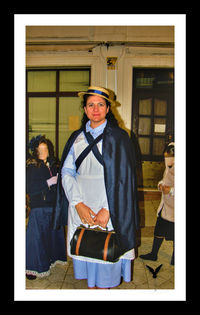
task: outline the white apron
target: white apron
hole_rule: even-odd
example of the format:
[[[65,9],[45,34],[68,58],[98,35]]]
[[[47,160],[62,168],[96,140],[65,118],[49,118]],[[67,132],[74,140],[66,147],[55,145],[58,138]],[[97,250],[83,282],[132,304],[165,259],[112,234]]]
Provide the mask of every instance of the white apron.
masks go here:
[[[95,157],[92,151],[90,152],[81,164],[79,168],[75,178],[72,176],[65,175],[62,181],[65,193],[67,189],[72,189],[74,194],[80,195],[82,202],[92,209],[96,214],[101,208],[109,209],[107,199],[104,180],[104,172],[103,167],[98,161]],[[100,260],[94,259],[87,257],[71,255],[70,248],[70,242],[78,226],[83,225],[73,203],[69,201],[68,218],[67,251],[68,255],[74,259],[85,261],[103,263],[111,263]],[[74,148],[74,155],[75,161],[82,151],[88,146],[88,142],[85,138],[83,131],[77,138],[73,144]],[[134,248],[124,254],[121,258],[126,259],[134,259],[135,257]],[[109,219],[107,226],[108,230],[113,230],[111,219]],[[101,154],[102,152],[102,140],[97,145]],[[90,227],[92,228],[97,227],[97,225]],[[85,225],[87,228],[88,226],[86,223]]]

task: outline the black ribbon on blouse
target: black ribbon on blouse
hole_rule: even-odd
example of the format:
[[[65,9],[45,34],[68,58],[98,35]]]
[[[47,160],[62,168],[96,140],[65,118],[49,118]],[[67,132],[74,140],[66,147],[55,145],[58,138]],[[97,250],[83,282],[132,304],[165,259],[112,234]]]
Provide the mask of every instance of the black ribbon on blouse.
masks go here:
[[[89,144],[82,152],[78,157],[76,161],[75,160],[76,170],[77,171],[82,162],[92,149],[93,154],[102,166],[104,166],[104,164],[102,156],[98,149],[97,144],[103,137],[103,133],[100,135],[95,139],[94,139],[90,133],[91,132],[86,132],[85,128],[84,130],[84,134]]]

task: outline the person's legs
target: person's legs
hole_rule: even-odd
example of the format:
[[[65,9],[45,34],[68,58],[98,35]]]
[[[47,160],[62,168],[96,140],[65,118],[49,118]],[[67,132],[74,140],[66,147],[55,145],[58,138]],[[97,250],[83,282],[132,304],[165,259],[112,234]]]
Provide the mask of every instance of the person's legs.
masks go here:
[[[153,244],[152,249],[153,250],[149,253],[144,255],[140,255],[139,257],[145,260],[151,260],[156,261],[157,259],[157,255],[164,238],[162,237],[158,237],[154,236]]]

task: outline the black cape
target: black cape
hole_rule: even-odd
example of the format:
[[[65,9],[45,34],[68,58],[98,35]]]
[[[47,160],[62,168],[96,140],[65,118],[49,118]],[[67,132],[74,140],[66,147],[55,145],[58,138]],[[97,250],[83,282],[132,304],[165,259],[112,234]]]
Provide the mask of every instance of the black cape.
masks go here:
[[[137,192],[135,149],[126,131],[107,122],[106,126],[103,133],[103,140],[102,155],[104,163],[104,172],[105,184],[109,208],[111,220],[113,225],[122,254],[136,246],[136,232],[139,228],[139,213]],[[66,197],[61,181],[61,169],[70,149],[78,135],[83,131],[83,128],[73,132],[66,144],[62,155],[57,187],[57,199],[56,206],[53,213],[53,228],[56,229],[63,225],[67,225],[68,211],[68,207],[69,203]]]

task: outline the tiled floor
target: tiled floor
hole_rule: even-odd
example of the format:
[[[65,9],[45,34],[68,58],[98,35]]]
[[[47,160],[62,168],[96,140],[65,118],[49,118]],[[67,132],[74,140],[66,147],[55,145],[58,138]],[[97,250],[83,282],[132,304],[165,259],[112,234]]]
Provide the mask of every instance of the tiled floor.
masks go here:
[[[140,259],[138,255],[147,253],[151,251],[153,238],[153,233],[156,220],[156,211],[160,200],[145,200],[140,202],[141,219],[143,220],[141,228],[138,235],[138,246],[136,252],[136,258],[133,263],[133,270],[132,281],[128,283],[122,281],[120,285],[111,290],[120,289],[158,289],[174,289],[174,266],[170,265],[172,250],[172,242],[164,240],[159,251],[157,261],[147,261]],[[72,261],[69,257],[67,263],[68,264],[64,265],[57,264],[55,267],[51,268],[51,274],[47,277],[34,280],[30,280],[26,279],[26,289],[63,289],[61,290],[70,289],[87,289],[87,280],[75,280],[73,274],[73,266]],[[163,264],[156,278],[153,278],[152,275],[146,266],[147,265],[151,266],[154,269],[161,264]]]

